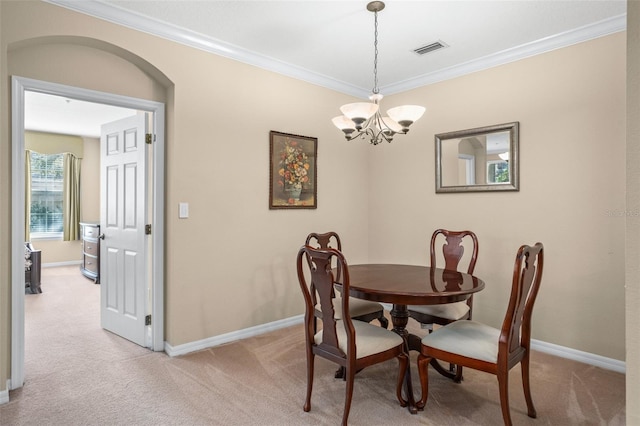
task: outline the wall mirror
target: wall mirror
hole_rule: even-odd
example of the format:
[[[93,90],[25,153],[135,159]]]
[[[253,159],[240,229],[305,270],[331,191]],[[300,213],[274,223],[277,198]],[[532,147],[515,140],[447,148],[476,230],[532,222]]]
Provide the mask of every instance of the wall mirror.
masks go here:
[[[519,122],[502,124],[445,133],[435,135],[435,153],[436,193],[458,192],[493,191],[519,191]]]

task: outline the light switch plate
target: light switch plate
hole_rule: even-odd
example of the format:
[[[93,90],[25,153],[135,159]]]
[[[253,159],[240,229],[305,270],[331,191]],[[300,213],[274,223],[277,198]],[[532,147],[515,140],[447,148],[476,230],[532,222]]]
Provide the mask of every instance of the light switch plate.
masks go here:
[[[188,218],[189,216],[189,207],[188,203],[181,202],[180,204],[179,202],[179,218]]]

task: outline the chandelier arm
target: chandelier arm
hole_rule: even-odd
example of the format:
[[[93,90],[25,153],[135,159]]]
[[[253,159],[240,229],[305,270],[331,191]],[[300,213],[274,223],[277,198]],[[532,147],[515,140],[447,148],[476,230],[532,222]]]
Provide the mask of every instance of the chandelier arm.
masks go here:
[[[393,132],[389,133],[384,131],[385,130],[378,130],[375,139],[378,142],[375,144],[382,142],[382,139],[389,143],[393,140]]]
[[[390,143],[393,139],[393,135],[396,133],[391,132],[391,133],[384,131],[386,130],[381,130],[374,127],[370,127],[365,129],[365,131],[361,132],[358,136],[364,139],[365,136],[368,136],[372,145],[376,145],[382,142],[383,140]]]
[[[359,138],[364,138],[364,136],[366,133],[366,129],[355,132],[350,133],[352,134],[345,134],[345,138],[348,140],[353,140]]]
[[[380,137],[380,132],[375,132],[377,131],[372,128],[367,128],[365,133],[369,136],[371,144],[376,145],[380,143],[381,142]]]
[[[392,129],[383,121],[381,115],[378,110],[371,119],[375,118],[375,126],[382,132],[386,132],[392,135],[396,133],[398,133]]]
[[[379,112],[376,112],[373,116],[368,119],[362,124],[361,128],[357,133],[349,135],[346,139],[351,140],[358,138],[364,139],[365,136],[369,136],[371,144],[376,145],[383,141],[390,142],[393,140],[393,136],[397,133],[388,126],[383,120]]]

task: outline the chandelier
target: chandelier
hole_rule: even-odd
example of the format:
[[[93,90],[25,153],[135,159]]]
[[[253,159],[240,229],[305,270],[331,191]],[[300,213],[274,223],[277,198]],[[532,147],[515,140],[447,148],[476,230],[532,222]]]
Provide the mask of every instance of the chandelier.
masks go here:
[[[370,98],[371,102],[362,102],[346,104],[340,108],[343,115],[332,119],[333,124],[339,129],[343,131],[347,140],[351,140],[355,138],[369,139],[371,144],[376,145],[384,141],[391,142],[395,133],[406,134],[410,126],[422,116],[425,110],[423,106],[407,105],[392,108],[387,111],[388,116],[383,117],[379,110],[379,104],[383,97],[379,92],[377,72],[378,54],[378,12],[384,9],[385,5],[383,1],[373,1],[367,4],[367,11],[374,12],[375,20],[374,43],[374,86]]]

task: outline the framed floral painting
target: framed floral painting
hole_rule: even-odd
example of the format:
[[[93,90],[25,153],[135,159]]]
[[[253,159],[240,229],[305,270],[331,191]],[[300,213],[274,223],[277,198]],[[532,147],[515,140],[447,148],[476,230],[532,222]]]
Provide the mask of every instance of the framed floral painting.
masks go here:
[[[317,169],[316,165],[317,153],[317,138],[270,131],[270,162],[269,209],[317,209]]]

